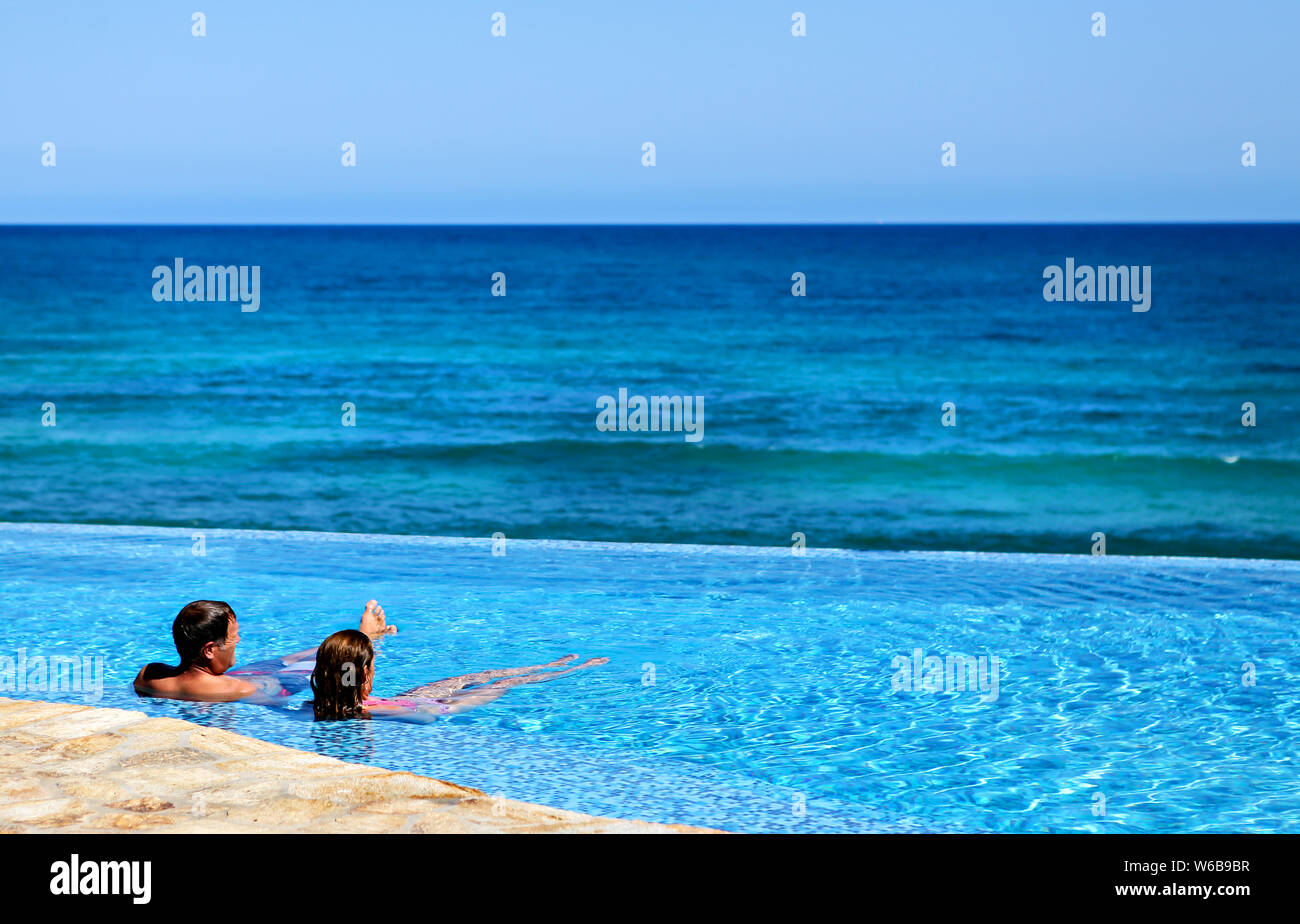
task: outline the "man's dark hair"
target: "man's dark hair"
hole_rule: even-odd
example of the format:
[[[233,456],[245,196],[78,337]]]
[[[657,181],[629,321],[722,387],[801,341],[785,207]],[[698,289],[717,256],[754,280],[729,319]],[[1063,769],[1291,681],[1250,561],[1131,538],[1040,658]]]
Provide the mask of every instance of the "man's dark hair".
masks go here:
[[[228,634],[230,620],[236,617],[228,603],[220,601],[198,600],[187,604],[179,613],[173,623],[172,631],[174,642],[183,667],[197,661],[204,646],[210,642],[224,643]]]

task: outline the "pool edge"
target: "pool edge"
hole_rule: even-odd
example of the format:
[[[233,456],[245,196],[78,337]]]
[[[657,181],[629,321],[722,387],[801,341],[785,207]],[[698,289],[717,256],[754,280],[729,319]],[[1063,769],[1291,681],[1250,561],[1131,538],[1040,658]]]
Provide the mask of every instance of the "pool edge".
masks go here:
[[[150,717],[138,711],[0,697],[0,833],[571,833],[721,833],[706,828],[601,817],[498,797],[442,780],[340,760],[172,718]]]

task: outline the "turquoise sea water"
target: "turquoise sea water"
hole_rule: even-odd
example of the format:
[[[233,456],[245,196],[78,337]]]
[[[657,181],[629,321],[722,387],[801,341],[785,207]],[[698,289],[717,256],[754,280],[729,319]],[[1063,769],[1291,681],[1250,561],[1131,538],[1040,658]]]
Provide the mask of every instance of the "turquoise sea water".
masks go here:
[[[602,814],[755,831],[1300,831],[1297,605],[1300,564],[1289,562],[1033,555],[811,551],[803,558],[782,549],[519,541],[493,557],[490,540],[210,531],[204,557],[194,556],[191,530],[0,524],[0,655],[104,657],[108,678],[98,703],[174,716],[352,760],[426,773],[510,797]],[[420,682],[483,668],[536,664],[569,653],[609,656],[610,664],[511,692],[486,707],[427,726],[390,722],[312,723],[300,712],[237,704],[201,705],[136,699],[128,684],[139,664],[172,655],[168,627],[180,604],[192,598],[224,597],[240,614],[243,664],[297,650],[354,621],[368,596],[380,598],[400,633],[381,642],[376,693],[388,695]],[[893,659],[920,648],[928,655],[997,656],[1000,678],[996,699],[984,702],[976,692],[895,692]],[[80,692],[22,692],[22,696],[85,702]]]
[[[1089,552],[1094,531],[1106,532],[1111,553],[1300,558],[1300,312],[1300,226],[1235,226],[324,228],[0,228],[0,519],[449,535],[671,543],[782,545],[798,530],[813,547]],[[1122,303],[1045,303],[1042,270],[1070,256],[1078,263],[1152,265],[1153,304],[1145,314]],[[602,433],[595,428],[596,399],[626,386],[631,393],[703,396],[705,438],[689,445],[677,434]],[[186,263],[261,266],[261,309],[246,314],[234,303],[152,301],[153,266]],[[790,296],[792,272],[807,274],[808,296]],[[1258,426],[1241,426],[1243,402],[1257,405]],[[941,426],[943,402],[957,405],[957,427]],[[506,297],[490,296],[494,272],[506,273]],[[56,404],[57,426],[41,427],[43,403]],[[356,427],[341,426],[343,402],[356,405]]]

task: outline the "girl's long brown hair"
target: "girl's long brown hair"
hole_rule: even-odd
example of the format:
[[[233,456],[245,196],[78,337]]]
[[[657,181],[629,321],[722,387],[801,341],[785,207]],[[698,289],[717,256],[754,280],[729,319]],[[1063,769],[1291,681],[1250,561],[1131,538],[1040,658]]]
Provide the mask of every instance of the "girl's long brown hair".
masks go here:
[[[342,630],[325,639],[318,650],[310,684],[314,694],[313,711],[315,720],[337,720],[369,717],[363,706],[367,677],[374,660],[373,646],[369,638],[358,630]]]

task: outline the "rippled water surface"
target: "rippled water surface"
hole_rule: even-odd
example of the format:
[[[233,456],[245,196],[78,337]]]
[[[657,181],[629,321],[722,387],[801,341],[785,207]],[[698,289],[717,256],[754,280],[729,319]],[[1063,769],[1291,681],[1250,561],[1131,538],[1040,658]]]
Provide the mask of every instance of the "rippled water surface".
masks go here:
[[[136,527],[0,525],[0,656],[75,655],[107,659],[102,705],[144,709],[348,759],[429,774],[511,797],[603,814],[756,831],[1300,831],[1300,787],[1295,768],[1300,655],[1296,632],[1300,563],[1240,560],[823,551],[794,558],[788,549],[509,541],[504,556],[492,556],[490,540],[207,530],[204,556],[193,555],[193,531]],[[424,726],[380,722],[315,725],[302,717],[300,696],[282,710],[235,704],[209,706],[138,700],[128,684],[142,662],[173,657],[168,629],[177,610],[191,598],[227,599],[240,616],[243,664],[299,649],[356,622],[366,598],[378,597],[401,632],[381,645],[376,693],[478,669],[535,664],[570,652],[611,657],[606,666],[512,692],[480,710]],[[928,655],[996,656],[1000,666],[996,700],[975,692],[894,692],[894,658]],[[19,691],[3,695],[82,701],[82,693]]]

